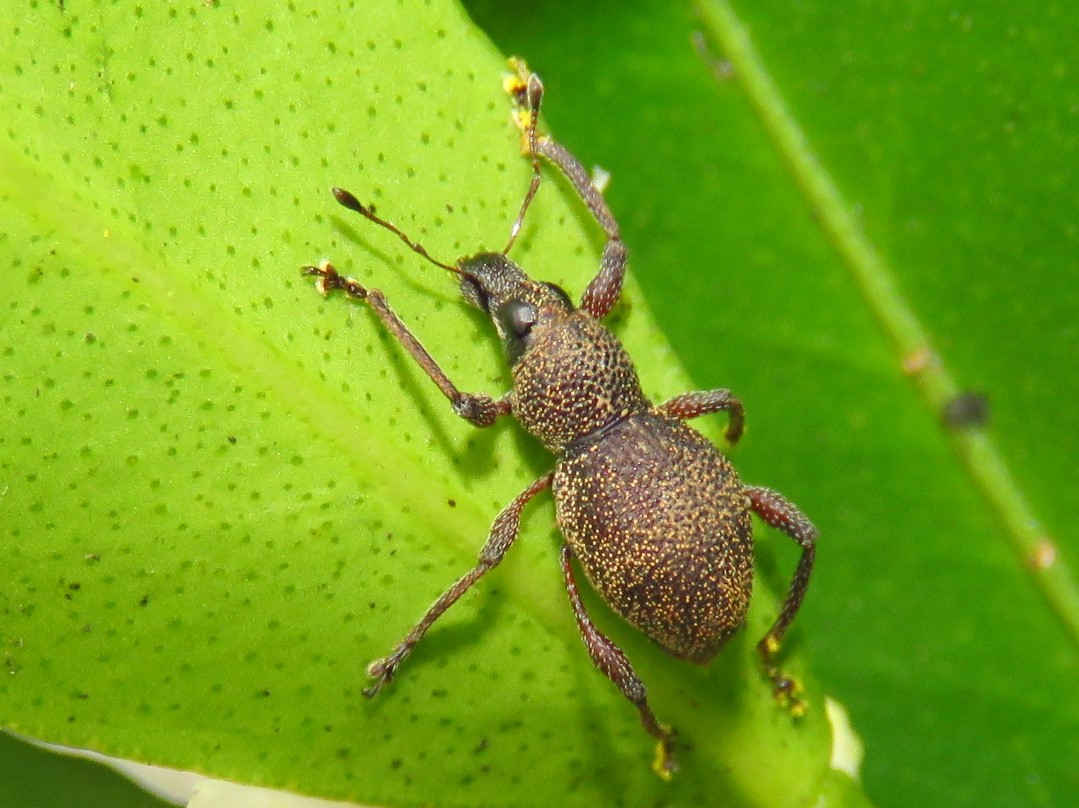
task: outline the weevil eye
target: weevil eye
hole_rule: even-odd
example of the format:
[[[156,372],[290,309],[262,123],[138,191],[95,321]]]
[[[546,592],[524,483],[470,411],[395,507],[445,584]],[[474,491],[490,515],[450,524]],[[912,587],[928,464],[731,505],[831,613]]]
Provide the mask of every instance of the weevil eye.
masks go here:
[[[572,311],[574,309],[574,305],[566,291],[556,284],[548,282],[542,282],[542,285],[549,289],[564,304],[568,310]]]
[[[528,338],[538,317],[538,310],[531,302],[510,299],[499,306],[496,316],[503,333],[507,352],[511,363],[515,362],[523,353],[528,343]]]
[[[508,300],[499,307],[497,316],[508,337],[523,339],[528,335],[537,319],[538,313],[536,307],[527,301],[517,300]]]

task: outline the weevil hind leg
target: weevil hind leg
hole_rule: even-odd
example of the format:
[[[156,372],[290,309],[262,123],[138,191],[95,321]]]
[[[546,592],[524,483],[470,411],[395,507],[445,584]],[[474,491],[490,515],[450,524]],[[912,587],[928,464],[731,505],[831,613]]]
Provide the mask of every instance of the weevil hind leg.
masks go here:
[[[669,779],[677,769],[674,757],[676,732],[660,723],[648,704],[646,690],[623,651],[594,625],[586,611],[580,596],[572,566],[572,551],[568,545],[562,545],[560,558],[568,595],[583,640],[596,667],[600,669],[638,709],[642,724],[647,732],[659,741],[653,769],[662,779]]]
[[[582,296],[580,307],[597,319],[604,318],[618,301],[625,275],[627,252],[616,219],[588,171],[570,151],[547,135],[537,136],[536,130],[544,86],[537,75],[530,72],[523,60],[514,58],[509,63],[515,72],[505,83],[505,88],[513,100],[515,108],[514,121],[523,134],[523,151],[533,161],[533,177],[512,231],[507,251],[515,239],[527,208],[538,189],[540,178],[537,156],[541,156],[553,164],[565,176],[607,236],[599,271],[589,284]]]
[[[408,634],[388,656],[376,660],[369,664],[367,671],[374,681],[363,692],[366,697],[372,698],[387,684],[393,680],[400,665],[439,617],[462,596],[484,575],[498,564],[519,535],[521,513],[525,505],[537,494],[550,486],[553,474],[549,473],[537,480],[513,500],[495,519],[476,566],[454,583],[429,609]]]
[[[775,697],[787,705],[795,716],[805,712],[805,703],[798,697],[799,683],[780,670],[775,662],[775,656],[779,652],[783,636],[798,612],[808,587],[815,556],[817,529],[795,506],[778,493],[770,489],[759,487],[746,487],[744,490],[750,501],[750,508],[767,524],[784,532],[801,546],[802,553],[777,619],[757,647],[766,674],[771,680]]]

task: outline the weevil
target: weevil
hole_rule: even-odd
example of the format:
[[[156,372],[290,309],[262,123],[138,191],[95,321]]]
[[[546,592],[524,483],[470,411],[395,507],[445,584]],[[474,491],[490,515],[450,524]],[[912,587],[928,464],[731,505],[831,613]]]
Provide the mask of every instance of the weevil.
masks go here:
[[[423,246],[340,187],[332,189],[337,202],[398,236],[412,251],[455,276],[463,299],[489,315],[511,366],[512,389],[500,398],[460,391],[389,305],[382,293],[339,274],[329,261],[303,268],[324,295],[335,289],[366,303],[452,404],[454,413],[480,428],[510,414],[556,456],[554,468],[527,487],[495,519],[476,565],[445,591],[390,654],[371,663],[366,671],[373,680],[363,693],[372,698],[394,678],[401,664],[440,616],[501,560],[518,536],[522,508],[540,492],[551,488],[562,538],[560,563],[573,614],[592,661],[637,708],[643,726],[657,741],[656,772],[667,778],[674,770],[675,730],[660,722],[649,705],[646,690],[623,651],[594,625],[580,598],[574,562],[608,605],[670,654],[691,663],[706,664],[744,624],[753,587],[753,539],[750,512],[788,535],[801,546],[801,555],[778,617],[756,648],[775,695],[797,714],[802,708],[795,682],[778,669],[774,656],[806,593],[814,560],[817,530],[793,504],[771,489],[743,484],[726,456],[685,422],[709,413],[727,414],[726,440],[733,446],[743,433],[743,404],[726,389],[683,393],[657,406],[643,393],[634,364],[620,342],[601,322],[618,300],[626,272],[627,250],[612,212],[580,161],[555,139],[537,132],[544,85],[521,60],[511,60],[512,73],[506,82],[525,154],[532,160],[532,178],[503,251],[478,253],[449,264],[434,259]],[[541,157],[563,174],[606,235],[599,269],[576,306],[559,286],[532,278],[507,257],[542,180]]]

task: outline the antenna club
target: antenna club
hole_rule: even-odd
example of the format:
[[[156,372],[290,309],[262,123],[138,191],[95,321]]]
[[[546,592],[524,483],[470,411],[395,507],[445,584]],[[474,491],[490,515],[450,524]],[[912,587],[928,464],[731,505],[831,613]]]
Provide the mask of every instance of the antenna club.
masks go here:
[[[365,206],[350,192],[342,188],[334,186],[331,190],[337,202],[346,208],[358,213],[370,221],[388,230],[393,233],[414,252],[425,258],[429,262],[456,274],[463,274],[457,267],[444,263],[432,257],[420,243],[414,240],[394,224],[378,216],[374,211],[373,206]]]
[[[331,191],[338,203],[347,208],[363,215],[368,215],[369,209],[361,203],[358,200],[352,193],[342,188],[334,186]]]

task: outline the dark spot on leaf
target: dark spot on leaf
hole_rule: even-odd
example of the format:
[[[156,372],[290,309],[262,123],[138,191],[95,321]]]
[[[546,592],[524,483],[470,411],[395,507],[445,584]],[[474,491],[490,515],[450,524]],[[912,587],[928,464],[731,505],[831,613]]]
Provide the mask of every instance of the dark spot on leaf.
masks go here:
[[[980,427],[988,423],[990,411],[988,398],[985,394],[973,391],[966,391],[958,394],[946,402],[942,410],[942,420],[945,426],[953,428]]]

